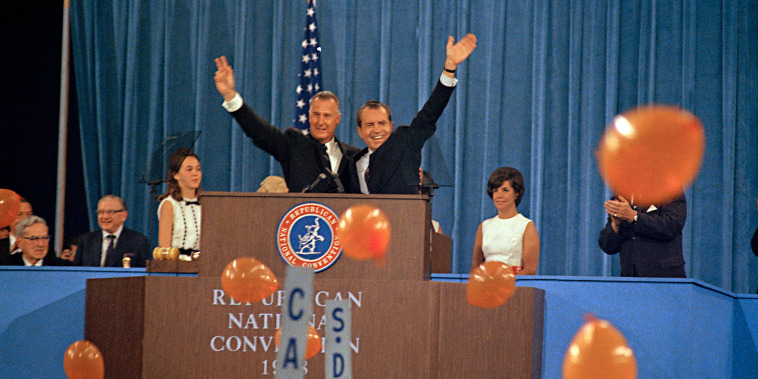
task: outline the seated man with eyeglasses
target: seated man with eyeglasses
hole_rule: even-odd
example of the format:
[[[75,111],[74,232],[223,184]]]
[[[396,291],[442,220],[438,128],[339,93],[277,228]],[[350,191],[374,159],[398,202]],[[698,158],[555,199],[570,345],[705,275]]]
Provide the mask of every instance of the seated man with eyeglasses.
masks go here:
[[[128,267],[144,267],[150,254],[150,245],[147,237],[141,233],[124,227],[123,225],[128,215],[125,203],[120,197],[113,195],[106,195],[99,200],[96,212],[98,224],[101,230],[91,232],[80,237],[77,252],[73,265],[97,267],[125,267],[124,259],[129,258]]]
[[[4,257],[0,261],[0,265],[33,266],[70,266],[72,262],[52,256],[47,256],[51,237],[48,233],[48,228],[44,219],[37,216],[28,216],[17,223],[15,231],[18,239],[17,244],[21,251]]]

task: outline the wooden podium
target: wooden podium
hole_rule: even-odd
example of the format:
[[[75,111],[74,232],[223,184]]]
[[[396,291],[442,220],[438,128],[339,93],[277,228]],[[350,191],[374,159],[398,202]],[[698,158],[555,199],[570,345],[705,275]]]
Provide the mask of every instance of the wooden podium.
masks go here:
[[[368,203],[380,207],[390,219],[393,236],[384,267],[378,267],[372,262],[358,262],[343,255],[330,267],[316,274],[314,285],[314,313],[312,322],[323,337],[324,301],[334,298],[350,299],[352,304],[353,372],[355,378],[446,378],[481,377],[535,378],[541,376],[544,290],[520,287],[507,303],[494,309],[480,309],[466,304],[464,283],[448,283],[427,281],[431,268],[429,210],[427,198],[423,196],[212,193],[203,194],[202,248],[198,277],[171,277],[155,276],[87,280],[85,338],[96,344],[103,353],[107,377],[142,378],[248,378],[274,375],[276,354],[273,337],[278,326],[283,290],[256,304],[239,304],[224,294],[220,284],[220,275],[226,263],[240,256],[253,256],[267,264],[283,283],[286,263],[277,251],[277,228],[284,215],[301,204],[311,202],[327,206],[338,215],[353,204]],[[307,377],[324,377],[324,354],[307,360]]]
[[[343,279],[401,279],[416,280],[429,279],[431,272],[430,257],[431,235],[430,212],[427,195],[378,195],[286,193],[282,194],[236,193],[209,192],[202,195],[203,212],[201,244],[202,256],[199,262],[199,276],[220,276],[227,263],[240,256],[252,256],[266,264],[278,277],[283,276],[287,265],[277,251],[277,228],[283,216],[291,209],[300,204],[312,202],[324,204],[334,211],[338,217],[351,206],[360,203],[366,203],[382,209],[391,224],[392,236],[386,257],[386,266],[378,271],[373,261],[356,262],[342,255],[329,269],[318,273],[316,278]]]

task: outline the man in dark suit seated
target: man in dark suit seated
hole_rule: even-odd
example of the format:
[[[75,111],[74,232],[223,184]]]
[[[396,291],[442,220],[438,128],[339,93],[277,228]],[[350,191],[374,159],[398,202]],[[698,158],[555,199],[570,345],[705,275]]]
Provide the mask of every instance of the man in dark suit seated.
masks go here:
[[[33,266],[70,266],[71,262],[52,256],[47,256],[49,247],[49,242],[51,237],[48,233],[48,228],[44,219],[37,216],[28,216],[17,223],[16,228],[17,243],[21,251],[4,257],[0,259],[0,265]]]
[[[446,50],[447,54],[442,74],[426,103],[413,120],[409,126],[404,125],[394,129],[391,111],[387,105],[375,100],[369,101],[359,108],[356,114],[358,133],[368,146],[353,157],[354,165],[351,169],[351,192],[371,194],[418,194],[417,171],[421,163],[421,151],[425,143],[436,131],[436,122],[446,107],[457,81],[455,74],[458,64],[466,60],[476,47],[476,37],[472,34],[468,34],[455,44],[453,37],[448,37]]]
[[[99,200],[97,210],[97,220],[101,230],[91,232],[80,237],[77,251],[73,265],[99,267],[124,267],[123,259],[128,257],[130,261],[130,267],[144,267],[150,253],[150,245],[147,237],[139,232],[126,228],[123,225],[128,215],[125,203],[120,197],[113,195],[106,195]]]
[[[682,245],[682,231],[686,222],[687,208],[684,194],[666,204],[639,207],[619,196],[605,202],[604,207],[609,216],[606,226],[601,232],[599,238],[599,245],[606,254],[615,254],[620,252],[621,277],[667,277],[682,278],[686,277]]]
[[[244,103],[241,96],[234,89],[234,73],[225,56],[214,59],[217,67],[214,79],[218,91],[224,99],[223,107],[233,116],[248,137],[252,139],[255,145],[270,154],[280,163],[287,186],[291,192],[305,191],[319,193],[328,193],[345,192],[345,188],[349,188],[350,175],[349,170],[350,157],[359,150],[355,147],[339,141],[335,136],[335,130],[341,119],[340,104],[339,98],[333,92],[323,91],[314,94],[309,105],[308,120],[310,127],[307,135],[298,129],[290,128],[282,131],[255,113],[251,107]]]

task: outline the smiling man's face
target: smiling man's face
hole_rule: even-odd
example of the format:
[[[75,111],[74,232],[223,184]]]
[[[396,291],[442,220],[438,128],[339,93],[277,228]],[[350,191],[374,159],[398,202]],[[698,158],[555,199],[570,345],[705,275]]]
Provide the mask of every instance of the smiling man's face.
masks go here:
[[[390,121],[388,113],[384,107],[371,108],[367,107],[361,111],[360,116],[361,123],[357,128],[358,133],[370,150],[374,151],[380,147],[387,139],[393,131],[394,123]]]
[[[310,133],[319,143],[326,143],[330,141],[334,138],[336,126],[339,124],[341,117],[337,102],[329,98],[314,98],[311,103],[309,110]]]

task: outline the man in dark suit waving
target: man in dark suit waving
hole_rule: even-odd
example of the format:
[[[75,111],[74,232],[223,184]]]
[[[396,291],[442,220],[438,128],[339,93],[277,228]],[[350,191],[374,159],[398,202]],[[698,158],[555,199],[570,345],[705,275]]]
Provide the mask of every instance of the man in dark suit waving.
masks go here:
[[[332,92],[322,91],[313,95],[309,108],[309,134],[303,134],[299,129],[289,128],[283,131],[274,126],[254,112],[234,89],[234,73],[225,56],[215,59],[217,70],[214,77],[217,90],[224,98],[223,107],[232,115],[255,145],[273,156],[281,165],[284,178],[290,191],[325,192],[344,192],[350,179],[349,166],[350,157],[359,150],[355,147],[339,141],[335,136],[335,130],[341,119],[340,104],[339,98]]]
[[[452,35],[448,37],[444,69],[436,86],[426,103],[413,120],[409,126],[404,125],[394,129],[391,112],[387,105],[375,100],[369,101],[359,108],[356,114],[358,133],[368,146],[353,157],[355,166],[351,169],[353,187],[350,192],[385,194],[418,194],[418,172],[421,162],[421,151],[425,142],[436,132],[436,122],[446,107],[457,81],[455,74],[458,65],[468,58],[476,47],[476,37],[472,34],[468,34],[455,44]]]
[[[74,265],[100,267],[123,267],[122,260],[126,257],[130,258],[130,267],[144,267],[150,253],[150,245],[146,236],[136,231],[124,227],[123,225],[128,215],[125,203],[120,197],[113,195],[106,195],[99,200],[97,210],[97,219],[101,230],[89,233],[81,237],[79,246],[74,261]]]

